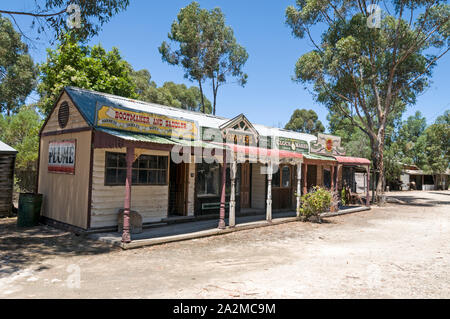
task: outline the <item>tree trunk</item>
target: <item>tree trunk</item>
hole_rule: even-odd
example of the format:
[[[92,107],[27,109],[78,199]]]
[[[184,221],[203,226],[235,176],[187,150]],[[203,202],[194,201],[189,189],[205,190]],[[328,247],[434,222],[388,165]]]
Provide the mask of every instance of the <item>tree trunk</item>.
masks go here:
[[[378,173],[377,183],[376,187],[376,191],[377,201],[379,205],[383,205],[385,201],[384,192],[384,183],[385,175],[384,158],[385,128],[383,124],[379,130],[376,143],[375,142],[376,148],[376,166]]]
[[[199,82],[199,86],[201,97],[202,108],[202,112],[205,113],[205,109],[204,98],[202,87],[201,80],[197,81]]]

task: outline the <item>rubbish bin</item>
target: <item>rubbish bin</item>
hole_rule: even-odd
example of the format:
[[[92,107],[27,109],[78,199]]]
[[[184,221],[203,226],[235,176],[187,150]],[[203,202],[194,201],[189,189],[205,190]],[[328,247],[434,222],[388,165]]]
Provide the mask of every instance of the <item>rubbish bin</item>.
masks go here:
[[[24,193],[20,193],[19,198],[18,212],[17,227],[30,227],[38,225],[39,220],[42,202],[42,198],[43,198],[42,194]]]

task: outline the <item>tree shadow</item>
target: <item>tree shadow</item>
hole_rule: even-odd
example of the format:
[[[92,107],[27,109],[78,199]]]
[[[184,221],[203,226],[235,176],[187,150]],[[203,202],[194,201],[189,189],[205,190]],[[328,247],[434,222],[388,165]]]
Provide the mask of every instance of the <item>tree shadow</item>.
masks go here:
[[[0,277],[12,274],[33,265],[37,266],[36,271],[40,271],[49,268],[42,264],[46,259],[60,255],[69,257],[74,256],[103,254],[117,249],[107,244],[90,239],[83,235],[78,236],[72,233],[59,230],[46,226],[38,226],[30,228],[18,228],[16,225],[16,218],[10,218],[6,219],[0,219]]]

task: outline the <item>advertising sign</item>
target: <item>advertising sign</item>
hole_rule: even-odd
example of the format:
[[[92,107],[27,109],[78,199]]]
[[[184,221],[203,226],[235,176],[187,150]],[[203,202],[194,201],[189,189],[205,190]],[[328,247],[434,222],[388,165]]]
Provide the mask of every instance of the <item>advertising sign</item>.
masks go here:
[[[76,140],[69,140],[67,141],[60,141],[50,142],[49,145],[48,170],[50,172],[73,174],[75,173],[76,146]]]
[[[131,111],[119,108],[107,106],[102,106],[97,109],[96,126],[129,131],[140,133],[153,134],[163,136],[181,138],[189,140],[193,140],[197,139],[198,133],[198,128],[195,122],[189,120],[170,117],[163,115],[149,113],[136,111]]]
[[[277,146],[279,150],[285,150],[293,152],[302,153],[308,153],[309,149],[308,143],[306,141],[282,137],[277,137],[276,140],[276,146]]]
[[[345,155],[345,149],[341,147],[341,138],[337,136],[327,135],[319,133],[318,138],[316,142],[311,143],[311,152],[313,153],[325,155],[332,155],[341,156]]]

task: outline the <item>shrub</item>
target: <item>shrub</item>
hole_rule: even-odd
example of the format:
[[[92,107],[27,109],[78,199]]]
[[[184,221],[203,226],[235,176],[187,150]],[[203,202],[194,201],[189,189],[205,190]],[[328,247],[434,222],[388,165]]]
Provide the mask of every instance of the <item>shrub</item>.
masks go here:
[[[317,186],[313,188],[313,191],[302,196],[302,206],[300,209],[300,214],[306,218],[306,219],[310,219],[312,217],[318,217],[322,213],[328,210],[332,203],[332,197],[333,197],[331,192],[323,188]]]

